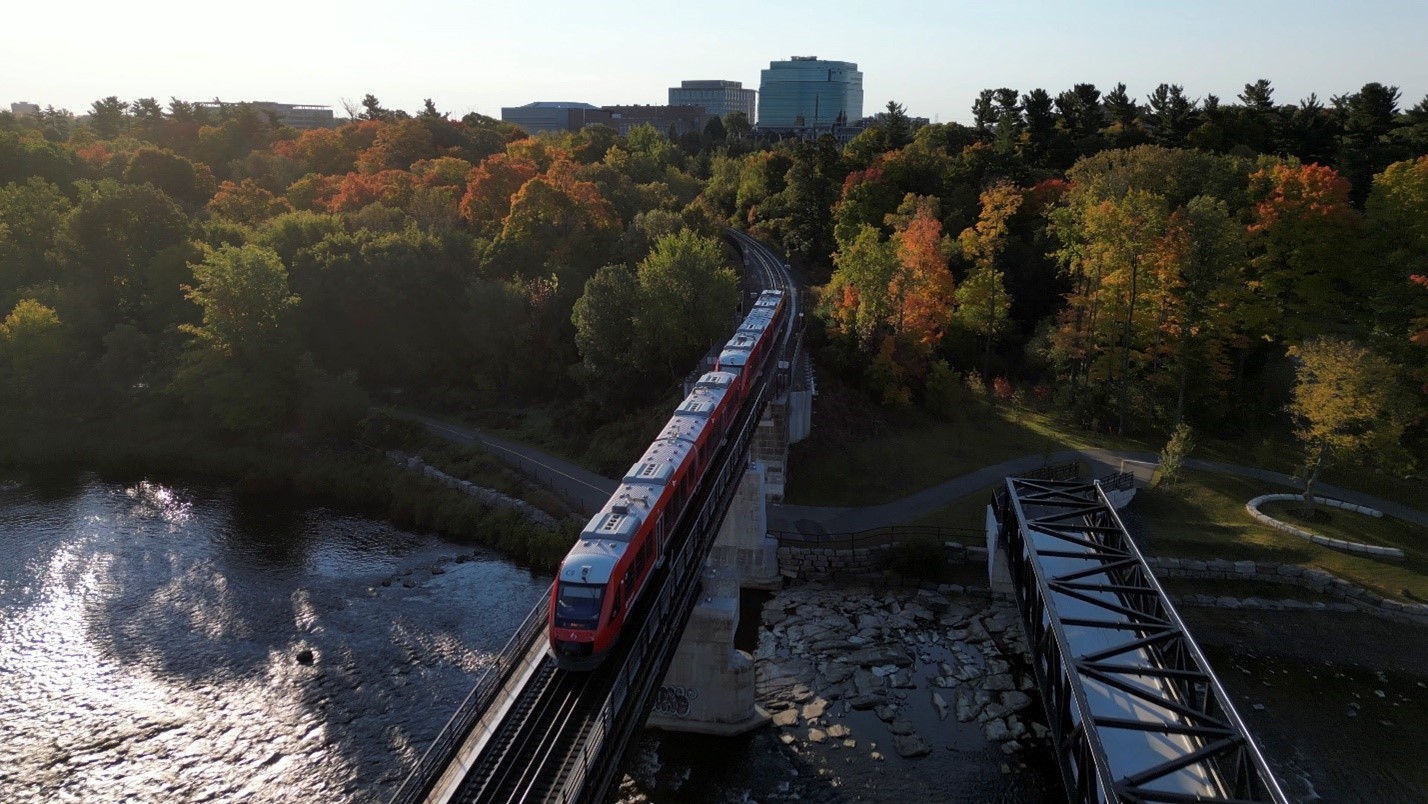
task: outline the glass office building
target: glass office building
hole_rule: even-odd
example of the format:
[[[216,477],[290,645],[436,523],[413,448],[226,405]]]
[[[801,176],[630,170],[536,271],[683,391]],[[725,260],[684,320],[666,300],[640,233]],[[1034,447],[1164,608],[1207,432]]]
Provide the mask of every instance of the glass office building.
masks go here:
[[[782,128],[829,127],[858,120],[863,116],[862,74],[855,63],[796,56],[786,61],[772,61],[769,69],[762,71],[758,102],[758,124],[761,129]]]

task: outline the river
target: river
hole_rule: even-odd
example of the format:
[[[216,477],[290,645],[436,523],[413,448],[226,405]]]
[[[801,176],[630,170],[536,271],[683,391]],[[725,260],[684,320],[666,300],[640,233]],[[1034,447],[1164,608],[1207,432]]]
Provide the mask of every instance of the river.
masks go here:
[[[385,801],[550,581],[489,552],[322,508],[236,495],[222,488],[140,482],[116,483],[85,475],[36,483],[0,479],[0,801],[170,802]],[[1426,801],[1428,783],[1421,747],[1428,741],[1428,630],[1355,614],[1183,610],[1294,801]],[[631,770],[640,783],[624,791],[629,801],[853,800],[859,795],[816,782],[818,775],[789,757],[766,730],[726,744],[675,735],[645,735]],[[743,642],[750,642],[762,597],[746,600]]]
[[[0,479],[0,801],[385,801],[550,581],[494,554],[394,528],[390,524],[285,501],[244,498],[220,488],[140,482],[116,483],[85,475],[37,483]]]

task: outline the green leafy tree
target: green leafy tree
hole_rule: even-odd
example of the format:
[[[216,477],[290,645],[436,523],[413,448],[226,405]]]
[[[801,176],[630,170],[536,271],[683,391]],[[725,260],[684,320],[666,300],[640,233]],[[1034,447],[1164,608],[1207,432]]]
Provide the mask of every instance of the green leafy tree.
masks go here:
[[[671,376],[677,376],[700,354],[728,332],[738,301],[738,278],[728,265],[723,248],[719,241],[686,231],[658,240],[649,256],[636,268],[640,291],[640,305],[635,317],[640,350],[656,364],[665,366]]]
[[[1181,421],[1176,426],[1165,446],[1160,453],[1158,470],[1160,486],[1172,489],[1178,482],[1185,460],[1194,449],[1193,432],[1189,425]]]
[[[88,126],[102,139],[112,139],[116,137],[126,128],[128,121],[126,113],[129,108],[129,103],[121,101],[115,96],[109,96],[92,103],[88,122]]]
[[[643,361],[636,347],[647,345],[637,343],[635,321],[640,309],[640,284],[635,272],[623,264],[601,267],[585,285],[583,294],[573,307],[572,318],[575,328],[575,340],[585,367],[592,375],[617,376],[624,370],[638,367]]]
[[[50,406],[65,393],[69,384],[72,359],[64,328],[55,310],[33,299],[22,299],[0,323],[0,390],[0,396],[7,396],[39,405]]]
[[[188,298],[203,310],[202,324],[181,327],[191,337],[181,366],[171,386],[189,404],[213,417],[224,430],[266,432],[288,419],[300,391],[298,370],[301,351],[294,318],[300,300],[290,292],[286,269],[274,251],[257,246],[220,248],[192,270],[198,285],[187,289]]]
[[[1299,363],[1289,411],[1295,419],[1295,433],[1306,451],[1303,469],[1305,516],[1313,517],[1316,485],[1324,468],[1337,460],[1358,460],[1384,466],[1401,466],[1407,458],[1399,443],[1411,412],[1393,381],[1393,366],[1378,355],[1351,341],[1327,337],[1311,339],[1291,352]]]

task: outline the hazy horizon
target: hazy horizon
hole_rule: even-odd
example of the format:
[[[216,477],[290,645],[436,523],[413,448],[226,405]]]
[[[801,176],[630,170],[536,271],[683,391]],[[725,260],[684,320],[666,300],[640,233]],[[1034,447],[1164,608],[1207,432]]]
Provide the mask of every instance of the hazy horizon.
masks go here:
[[[386,107],[418,111],[425,97],[456,117],[472,110],[499,118],[500,108],[538,101],[581,101],[597,104],[665,104],[668,88],[690,79],[734,79],[755,90],[768,62],[800,55],[855,62],[863,73],[866,115],[896,99],[914,116],[970,122],[972,101],[984,87],[1045,88],[1054,95],[1076,83],[1092,82],[1104,91],[1122,81],[1139,101],[1161,83],[1181,84],[1192,99],[1214,94],[1231,104],[1245,84],[1264,77],[1273,82],[1277,103],[1294,103],[1314,92],[1322,102],[1372,81],[1400,87],[1404,109],[1428,95],[1428,53],[1421,47],[1421,32],[1428,29],[1428,4],[1391,0],[1367,0],[1348,12],[1325,0],[1244,3],[1204,0],[1188,8],[1145,7],[1122,0],[1074,10],[1049,0],[1024,0],[1000,5],[912,2],[891,9],[837,0],[820,4],[798,2],[775,8],[736,0],[718,12],[674,16],[631,0],[616,0],[600,8],[559,0],[532,10],[510,7],[471,8],[445,0],[417,0],[395,17],[392,7],[367,0],[294,4],[257,0],[235,18],[230,6],[221,12],[165,0],[139,0],[124,7],[84,0],[76,5],[28,4],[11,10],[12,31],[25,31],[0,53],[0,110],[19,100],[84,113],[101,97],[280,102],[329,105],[341,116],[343,103],[374,93]]]

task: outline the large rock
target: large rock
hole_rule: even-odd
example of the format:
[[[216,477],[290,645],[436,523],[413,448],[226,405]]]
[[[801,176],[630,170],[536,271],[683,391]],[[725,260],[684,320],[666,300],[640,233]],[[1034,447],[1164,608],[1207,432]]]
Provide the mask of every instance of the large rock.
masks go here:
[[[887,699],[885,690],[878,690],[877,691],[866,693],[850,699],[848,703],[851,708],[857,710],[868,710],[886,703]]]
[[[1019,712],[1031,705],[1032,700],[1029,696],[1022,692],[1016,690],[1003,692],[1000,696],[1002,704],[1010,710],[1014,712]]]
[[[776,726],[783,727],[791,727],[797,724],[798,720],[798,714],[797,710],[791,709],[787,709],[772,716],[771,722]]]
[[[889,726],[890,732],[895,735],[909,735],[915,733],[915,727],[910,721],[900,718],[896,718]]]
[[[992,720],[983,725],[983,730],[984,734],[989,741],[996,742],[1002,742],[1011,739],[1012,735],[1004,721],[1000,720]]]
[[[916,735],[903,735],[894,737],[894,747],[900,756],[907,758],[913,758],[925,756],[931,752],[931,746],[926,740]]]
[[[848,662],[863,667],[871,667],[892,664],[902,667],[913,665],[913,659],[905,651],[889,648],[863,648],[849,653],[843,658]]]
[[[827,708],[828,702],[821,698],[815,698],[812,702],[804,706],[802,710],[802,717],[806,720],[811,721],[823,716]]]

